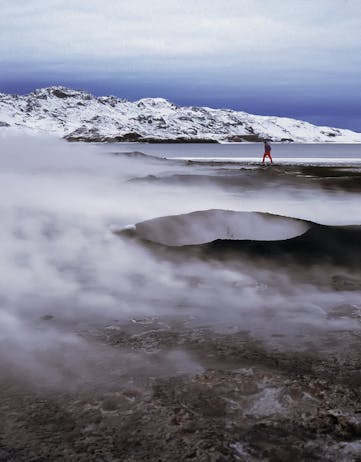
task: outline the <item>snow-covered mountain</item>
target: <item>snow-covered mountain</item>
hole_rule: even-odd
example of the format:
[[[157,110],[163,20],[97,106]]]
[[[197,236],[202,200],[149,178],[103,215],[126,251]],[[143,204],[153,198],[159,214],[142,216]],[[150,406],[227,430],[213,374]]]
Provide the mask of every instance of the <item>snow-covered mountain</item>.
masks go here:
[[[194,141],[230,142],[235,141],[260,141],[266,138],[275,141],[316,142],[361,142],[361,134],[349,130],[316,126],[309,123],[288,118],[255,115],[227,109],[214,109],[206,107],[179,107],[162,98],[146,98],[133,102],[111,96],[103,97],[96,97],[88,93],[57,86],[37,90],[27,95],[16,95],[0,94],[0,130],[6,130],[9,126],[22,130],[28,130],[55,134],[71,141]]]

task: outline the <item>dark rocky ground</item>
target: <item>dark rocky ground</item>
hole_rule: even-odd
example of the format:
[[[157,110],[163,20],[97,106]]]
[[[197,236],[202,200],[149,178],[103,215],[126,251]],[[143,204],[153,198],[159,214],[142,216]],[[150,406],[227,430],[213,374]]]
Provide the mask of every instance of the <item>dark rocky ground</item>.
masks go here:
[[[191,326],[185,322],[169,323],[159,319],[135,320],[128,324],[116,324],[92,331],[88,338],[110,347],[116,355],[129,351],[152,357],[153,364],[160,364],[154,375],[134,371],[118,379],[88,382],[71,389],[43,386],[26,381],[19,375],[2,374],[1,384],[0,461],[6,462],[85,461],[260,461],[361,461],[361,382],[360,345],[361,333],[339,332],[319,339],[320,351],[316,352],[312,347],[299,351],[267,346],[251,338],[247,332],[217,333],[207,328]],[[162,354],[168,351],[184,352],[199,368],[191,373],[183,360],[172,374],[162,369]]]
[[[286,165],[277,164],[276,159],[274,165],[256,166],[252,165],[244,166],[240,168],[234,163],[227,161],[223,162],[189,160],[185,162],[190,168],[195,166],[205,168],[195,173],[191,170],[189,174],[173,174],[158,176],[150,175],[145,177],[135,178],[131,181],[163,184],[202,185],[208,185],[217,186],[227,191],[238,192],[244,190],[249,191],[256,191],[262,188],[265,192],[274,190],[279,187],[286,188],[292,188],[294,194],[299,194],[310,189],[316,189],[323,191],[358,193],[361,191],[361,169],[357,164],[351,167],[347,166]]]
[[[256,336],[245,330],[219,328],[203,325],[191,318],[169,319],[154,317],[92,326],[70,327],[97,349],[111,355],[112,361],[103,361],[101,354],[84,375],[70,368],[58,382],[46,383],[6,364],[0,364],[0,462],[137,462],[144,461],[165,462],[198,461],[202,462],[249,461],[287,462],[292,461],[328,461],[361,462],[361,330],[300,330],[293,341],[280,335]],[[254,175],[260,176],[264,188],[290,184],[299,188],[313,186],[318,189],[356,193],[360,191],[360,170],[341,167],[276,167],[243,171],[242,185],[249,176],[249,185],[254,184]],[[320,290],[359,293],[361,284],[359,263],[344,270],[315,265],[294,272],[295,280],[317,285]],[[226,170],[205,180],[231,188],[239,188],[240,171]],[[360,306],[345,304],[327,312],[330,318],[360,320]],[[162,260],[184,258],[184,248],[178,254],[173,250],[156,248],[150,249]],[[45,315],[37,322],[57,325],[57,316]],[[202,249],[189,249],[189,257],[205,259]],[[199,176],[175,178],[182,182],[199,181]],[[215,261],[225,251],[208,253],[207,257]],[[176,179],[147,177],[143,181],[172,181]],[[62,363],[61,351],[56,359],[55,368]],[[276,274],[278,266],[267,270]],[[290,264],[283,262],[286,271]]]

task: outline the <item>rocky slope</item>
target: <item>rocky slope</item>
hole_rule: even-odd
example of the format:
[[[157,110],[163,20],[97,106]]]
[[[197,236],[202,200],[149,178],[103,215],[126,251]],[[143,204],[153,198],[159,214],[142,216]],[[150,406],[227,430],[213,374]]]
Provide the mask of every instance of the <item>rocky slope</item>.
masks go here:
[[[10,126],[21,130],[51,133],[71,141],[82,141],[95,142],[99,141],[184,142],[219,142],[260,141],[265,138],[275,141],[318,142],[361,142],[361,134],[349,130],[316,126],[309,123],[288,118],[265,116],[259,116],[227,109],[213,109],[205,107],[179,107],[162,98],[146,98],[133,102],[111,96],[96,97],[88,93],[57,86],[37,90],[27,95],[16,95],[0,94],[0,130],[8,130]]]

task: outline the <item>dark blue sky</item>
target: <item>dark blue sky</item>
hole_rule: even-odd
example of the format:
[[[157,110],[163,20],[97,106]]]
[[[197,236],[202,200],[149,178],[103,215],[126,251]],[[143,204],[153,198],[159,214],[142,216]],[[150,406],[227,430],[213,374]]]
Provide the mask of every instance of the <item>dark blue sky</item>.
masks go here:
[[[18,1],[2,0],[2,14],[0,20],[0,91],[24,94],[36,88],[59,84],[88,91],[97,95],[111,94],[133,100],[149,96],[162,96],[180,105],[199,105],[230,108],[258,114],[285,116],[307,120],[314,123],[361,130],[361,61],[359,57],[361,46],[361,3],[357,0],[296,0],[289,2],[278,0],[229,0],[225,3],[220,0],[160,0],[105,3],[99,0],[75,1],[57,0],[50,2],[44,0]]]

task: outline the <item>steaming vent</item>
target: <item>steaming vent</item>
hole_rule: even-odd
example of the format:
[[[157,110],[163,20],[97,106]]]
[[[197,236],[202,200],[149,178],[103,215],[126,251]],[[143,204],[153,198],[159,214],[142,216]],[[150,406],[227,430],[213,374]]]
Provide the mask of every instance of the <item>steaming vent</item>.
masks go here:
[[[186,214],[172,216],[160,217],[135,224],[135,235],[141,238],[164,245],[171,246],[197,245],[212,242],[218,240],[242,240],[265,241],[274,241],[290,239],[304,234],[310,227],[312,223],[293,218],[257,212],[241,212],[213,209],[209,210],[199,211]]]

